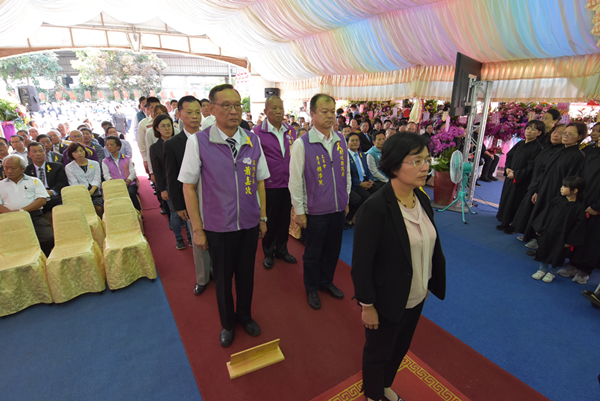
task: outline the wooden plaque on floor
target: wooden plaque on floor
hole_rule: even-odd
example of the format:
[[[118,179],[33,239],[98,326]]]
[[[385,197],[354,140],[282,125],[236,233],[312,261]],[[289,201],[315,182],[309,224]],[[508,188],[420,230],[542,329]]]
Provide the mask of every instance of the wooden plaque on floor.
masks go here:
[[[280,338],[269,342],[231,355],[231,361],[226,363],[231,379],[236,378],[284,360],[285,358],[279,347]]]

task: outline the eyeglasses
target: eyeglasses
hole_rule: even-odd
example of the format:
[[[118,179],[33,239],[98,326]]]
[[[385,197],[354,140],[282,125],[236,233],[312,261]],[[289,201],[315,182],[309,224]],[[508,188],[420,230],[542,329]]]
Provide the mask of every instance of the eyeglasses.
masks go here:
[[[241,111],[242,109],[242,104],[240,103],[233,104],[225,103],[219,104],[221,103],[211,103],[211,104],[220,106],[222,107],[224,111],[229,112],[233,106],[235,109],[236,110]]]
[[[432,160],[429,158],[425,159],[416,159],[412,161],[405,161],[402,163],[407,164],[411,164],[416,168],[421,168],[425,163],[429,166],[431,166]]]

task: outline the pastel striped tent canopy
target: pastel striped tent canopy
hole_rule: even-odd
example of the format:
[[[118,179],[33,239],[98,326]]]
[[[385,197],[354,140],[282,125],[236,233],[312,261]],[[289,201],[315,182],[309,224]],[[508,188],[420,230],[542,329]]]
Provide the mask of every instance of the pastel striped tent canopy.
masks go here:
[[[135,0],[4,0],[0,5],[0,45],[40,27],[44,22],[59,25],[73,25],[90,20],[102,12],[127,23],[136,24],[158,18],[171,27],[188,35],[206,34],[217,45],[232,55],[247,58],[253,70],[269,81],[277,82],[286,98],[305,98],[317,91],[325,91],[339,98],[357,98],[377,100],[411,97],[449,99],[456,53],[460,52],[484,63],[484,79],[495,81],[493,96],[495,100],[537,100],[570,101],[600,99],[600,0],[146,0],[142,3]]]

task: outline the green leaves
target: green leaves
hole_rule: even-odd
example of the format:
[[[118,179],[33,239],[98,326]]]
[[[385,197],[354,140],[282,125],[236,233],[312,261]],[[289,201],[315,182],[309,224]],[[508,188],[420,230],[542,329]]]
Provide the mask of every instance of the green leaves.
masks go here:
[[[0,60],[0,75],[8,87],[11,86],[10,81],[25,81],[29,77],[31,85],[39,86],[39,77],[44,78],[52,81],[56,83],[59,81],[59,74],[62,69],[58,63],[58,58],[55,53],[49,52],[42,52],[13,57]]]
[[[100,86],[108,85],[109,89],[123,92],[137,87],[142,93],[148,93],[152,90],[160,91],[162,83],[162,73],[166,71],[167,66],[162,60],[152,53],[134,53],[130,51],[112,51],[92,49],[76,51],[77,59],[71,62],[72,66],[79,71],[80,84],[88,91],[97,91]]]

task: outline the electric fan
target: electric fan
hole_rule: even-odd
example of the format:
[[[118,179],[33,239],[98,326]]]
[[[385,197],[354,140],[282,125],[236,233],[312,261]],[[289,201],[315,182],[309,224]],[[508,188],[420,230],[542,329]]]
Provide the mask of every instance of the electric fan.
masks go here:
[[[466,224],[464,207],[466,206],[471,213],[476,214],[471,209],[466,199],[467,194],[466,189],[469,174],[472,172],[472,164],[468,162],[464,162],[463,155],[459,150],[453,152],[450,162],[450,177],[452,182],[459,185],[459,191],[455,200],[449,205],[438,211],[442,212],[448,209],[456,203],[460,201],[461,203],[462,221]]]

